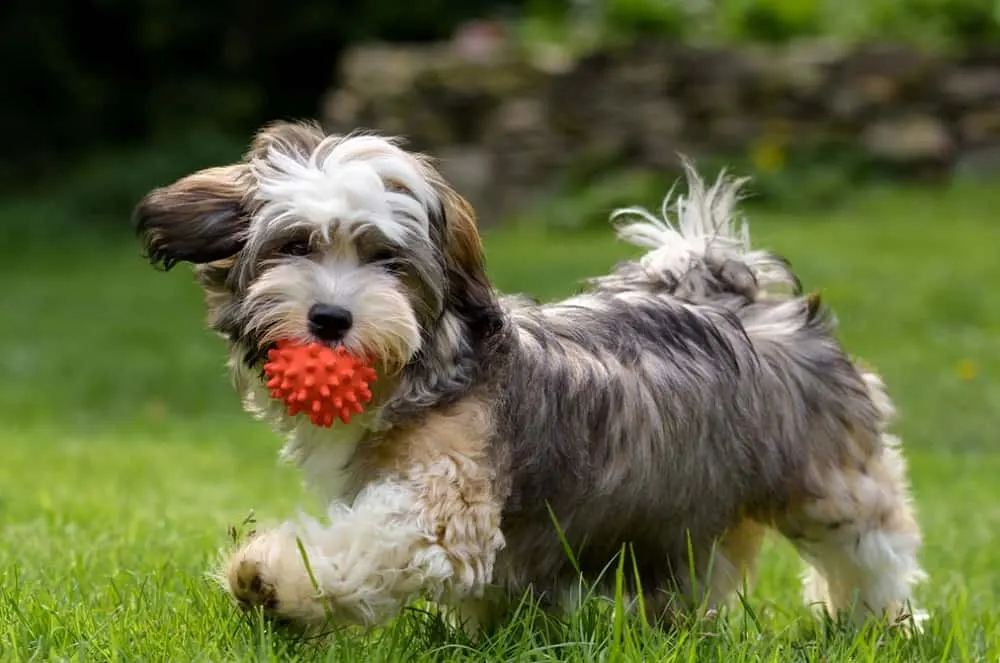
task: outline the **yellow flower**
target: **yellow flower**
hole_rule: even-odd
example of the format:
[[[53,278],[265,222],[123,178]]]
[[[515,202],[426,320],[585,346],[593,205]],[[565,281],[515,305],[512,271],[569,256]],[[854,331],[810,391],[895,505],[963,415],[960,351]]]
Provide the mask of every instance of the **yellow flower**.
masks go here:
[[[785,161],[785,152],[782,145],[777,141],[764,138],[753,145],[751,149],[751,159],[756,169],[762,172],[770,174],[777,173],[784,167]]]
[[[977,367],[973,361],[969,359],[963,359],[956,365],[956,372],[960,380],[965,381],[969,381],[975,378],[977,374]]]

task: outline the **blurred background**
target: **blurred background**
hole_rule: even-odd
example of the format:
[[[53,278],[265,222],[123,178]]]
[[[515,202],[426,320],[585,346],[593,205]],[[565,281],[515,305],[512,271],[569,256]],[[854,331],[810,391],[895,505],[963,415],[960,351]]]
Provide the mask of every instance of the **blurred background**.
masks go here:
[[[708,176],[723,166],[754,177],[749,203],[761,241],[788,252],[813,287],[826,289],[843,310],[845,333],[890,374],[921,375],[932,369],[900,351],[897,338],[871,320],[891,300],[908,300],[928,332],[912,341],[914,357],[938,341],[949,355],[937,369],[957,399],[996,399],[972,389],[965,377],[983,374],[978,347],[996,323],[979,293],[996,239],[992,218],[1000,156],[1000,0],[480,0],[236,2],[189,0],[12,0],[4,4],[0,50],[5,82],[0,114],[4,137],[0,169],[0,277],[4,282],[0,406],[17,423],[103,427],[241,415],[225,380],[221,342],[203,329],[200,295],[184,269],[165,277],[144,265],[128,224],[131,208],[146,191],[192,171],[238,158],[256,127],[275,118],[316,118],[333,132],[367,127],[407,137],[411,146],[439,157],[443,171],[480,212],[493,274],[501,287],[555,298],[629,253],[611,240],[605,219],[617,205],[657,205],[678,172],[678,151],[691,156]],[[911,401],[936,398],[914,388]]]
[[[243,414],[226,375],[224,342],[205,329],[202,296],[185,265],[166,275],[148,267],[130,228],[130,211],[144,193],[198,169],[238,159],[259,125],[278,118],[315,118],[332,132],[368,128],[399,135],[438,158],[446,177],[478,208],[491,275],[499,288],[549,299],[565,296],[634,251],[615,241],[606,221],[623,204],[657,207],[678,173],[678,152],[688,154],[708,178],[723,166],[752,178],[745,203],[755,244],[787,255],[807,290],[817,290],[836,312],[845,346],[884,375],[901,414],[899,423],[927,536],[927,606],[950,606],[959,631],[942,630],[940,660],[968,635],[971,660],[997,660],[977,647],[996,631],[1000,518],[996,432],[1000,424],[1000,226],[1000,0],[298,0],[280,3],[257,0],[5,0],[0,11],[0,317],[0,649],[22,660],[127,657],[134,660],[251,660],[261,651],[204,575],[250,508],[264,521],[287,517],[306,501],[297,472],[275,468],[278,442],[266,427]],[[796,605],[798,563],[785,547],[760,588],[784,607]]]

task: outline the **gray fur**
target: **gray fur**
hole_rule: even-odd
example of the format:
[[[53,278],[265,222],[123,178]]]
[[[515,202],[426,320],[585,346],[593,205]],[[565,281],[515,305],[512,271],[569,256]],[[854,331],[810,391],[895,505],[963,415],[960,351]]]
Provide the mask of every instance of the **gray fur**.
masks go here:
[[[499,392],[497,443],[508,460],[509,494],[504,515],[506,580],[515,590],[529,585],[549,595],[575,582],[575,573],[558,540],[547,509],[551,507],[587,576],[599,575],[625,542],[633,545],[644,588],[655,589],[686,583],[688,535],[694,551],[708,551],[712,542],[749,513],[766,521],[767,514],[786,510],[789,497],[810,492],[805,462],[833,462],[855,428],[876,441],[878,417],[860,376],[830,335],[830,324],[803,299],[774,303],[728,302],[722,307],[680,301],[668,291],[628,294],[600,288],[568,302],[536,307],[519,302],[507,308],[512,327],[512,351],[492,386]],[[776,314],[799,323],[793,335],[774,337],[765,323]]]
[[[688,580],[688,545],[702,557],[694,562],[703,572],[712,543],[746,516],[766,522],[789,507],[790,498],[822,492],[809,469],[835,464],[852,442],[877,447],[881,422],[863,379],[833,336],[834,321],[815,298],[801,296],[797,280],[781,258],[761,253],[744,261],[707,252],[681,273],[638,262],[623,263],[580,296],[541,306],[521,298],[503,298],[505,323],[504,359],[492,368],[484,386],[497,404],[497,458],[507,462],[500,473],[508,493],[503,521],[507,548],[498,564],[498,581],[517,591],[530,587],[544,595],[555,596],[576,582],[575,572],[558,539],[548,509],[554,513],[586,576],[592,579],[605,570],[623,544],[631,544],[645,589],[683,588]],[[687,185],[699,202],[713,194],[735,198],[740,182],[721,178],[709,192],[691,169]],[[791,295],[768,299],[756,283],[765,266],[769,280],[786,286]],[[716,212],[730,214],[728,204]]]
[[[495,582],[513,592],[531,589],[549,599],[576,585],[577,578],[549,517],[551,509],[588,578],[595,579],[626,543],[633,548],[644,591],[686,589],[689,544],[701,574],[713,543],[746,517],[773,525],[794,500],[823,491],[816,474],[851,457],[853,447],[876,450],[884,423],[863,378],[833,336],[835,322],[815,298],[802,295],[797,280],[781,257],[751,252],[731,225],[740,182],[722,178],[709,187],[688,169],[687,226],[676,232],[660,226],[645,212],[631,210],[641,223],[623,226],[622,236],[650,249],[650,253],[592,281],[586,292],[558,303],[539,304],[522,297],[501,296],[448,269],[443,241],[447,219],[435,209],[428,242],[403,254],[417,283],[410,300],[420,314],[424,343],[404,369],[400,386],[380,410],[384,428],[408,422],[473,393],[494,405],[495,435],[491,443],[498,491],[504,498],[502,527],[507,546],[497,561]],[[235,364],[258,370],[265,348],[252,328],[260,308],[239,305],[249,279],[261,270],[257,257],[235,257],[239,279],[211,278],[228,290],[216,312],[215,327],[230,339]],[[703,238],[699,249],[672,258],[673,243]],[[253,239],[254,256],[269,242],[280,244],[285,236]]]

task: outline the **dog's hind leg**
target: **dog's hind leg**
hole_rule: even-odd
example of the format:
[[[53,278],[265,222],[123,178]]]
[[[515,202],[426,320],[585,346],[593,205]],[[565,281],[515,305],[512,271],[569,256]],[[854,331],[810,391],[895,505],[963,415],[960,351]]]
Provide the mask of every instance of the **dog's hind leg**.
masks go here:
[[[697,570],[695,579],[689,577],[690,571],[681,571],[674,576],[671,583],[651,589],[644,587],[644,597],[646,616],[649,621],[666,626],[682,623],[692,619],[714,619],[724,609],[732,606],[737,593],[750,591],[755,580],[757,560],[767,528],[764,524],[751,519],[744,519],[732,527],[700,555],[696,551],[693,566]]]
[[[709,610],[716,610],[731,602],[737,592],[749,592],[755,582],[757,559],[767,530],[766,526],[753,520],[748,519],[742,521],[721,537],[717,549],[717,553],[711,564],[706,605]]]
[[[913,586],[925,576],[918,562],[921,534],[911,502],[905,474],[905,465],[895,438],[883,433],[882,443],[869,457],[855,464],[827,468],[813,476],[813,497],[797,504],[777,525],[811,566],[805,577],[805,599],[833,617],[846,616],[858,625],[872,615],[896,622],[904,620],[910,615]]]

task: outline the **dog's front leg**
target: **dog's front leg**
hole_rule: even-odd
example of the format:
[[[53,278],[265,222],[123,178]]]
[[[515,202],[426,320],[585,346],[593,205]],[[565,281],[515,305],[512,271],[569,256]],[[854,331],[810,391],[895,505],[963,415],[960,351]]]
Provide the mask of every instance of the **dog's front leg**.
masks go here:
[[[419,444],[408,445],[408,453],[390,463],[394,471],[365,486],[351,506],[332,505],[329,523],[291,522],[256,535],[229,559],[224,582],[232,596],[245,605],[260,605],[272,616],[306,626],[326,622],[372,625],[384,622],[418,596],[432,600],[461,601],[481,596],[492,575],[495,556],[504,543],[499,527],[500,507],[492,488],[490,468],[468,444],[450,445],[447,434],[432,447]]]
[[[254,536],[229,561],[226,578],[230,593],[243,604],[262,606],[270,616],[305,625],[322,623],[328,618],[337,623],[376,624],[392,616],[408,600],[421,594],[436,599],[455,578],[455,568],[445,547],[436,540],[434,527],[412,488],[403,482],[386,482],[369,486],[350,507],[338,503],[330,507],[330,522],[292,521]]]

